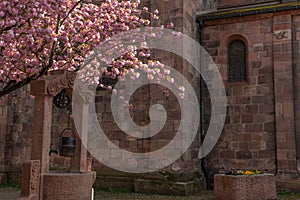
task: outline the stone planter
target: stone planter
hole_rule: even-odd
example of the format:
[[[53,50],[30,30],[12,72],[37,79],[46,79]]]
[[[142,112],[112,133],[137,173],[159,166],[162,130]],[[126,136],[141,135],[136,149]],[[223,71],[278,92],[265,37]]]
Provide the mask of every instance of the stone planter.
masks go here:
[[[223,175],[219,174],[214,176],[214,191],[216,200],[273,200],[277,199],[275,180],[274,174],[268,174],[246,175]]]

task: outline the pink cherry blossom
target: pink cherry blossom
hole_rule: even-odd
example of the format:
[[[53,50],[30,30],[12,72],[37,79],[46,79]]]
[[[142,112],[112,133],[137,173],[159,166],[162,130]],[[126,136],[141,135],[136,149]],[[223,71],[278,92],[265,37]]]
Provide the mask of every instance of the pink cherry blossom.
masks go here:
[[[150,22],[158,18],[159,11],[155,9],[152,13],[148,7],[141,7],[141,0],[133,0],[129,1],[121,0],[107,0],[100,4],[93,4],[91,0],[12,0],[8,1],[2,0],[0,6],[0,97],[48,74],[48,71],[55,70],[79,70],[84,60],[92,54],[92,50],[100,44],[118,33],[132,29],[139,31],[141,27],[144,27],[151,26]],[[104,58],[108,67],[100,67],[99,70],[92,66],[84,68],[85,78],[89,81],[107,89],[113,88],[98,82],[101,80],[98,76],[102,72],[111,78],[121,80],[129,73],[135,78],[139,78],[140,74],[137,70],[142,70],[148,74],[148,78],[152,80],[164,78],[170,82],[174,82],[173,78],[169,76],[169,71],[163,70],[164,66],[161,62],[149,60],[150,52],[146,43],[141,43],[141,51],[135,46],[130,47],[130,49],[124,50],[124,55],[117,60],[108,56]],[[145,37],[159,37],[158,33],[151,33],[151,27],[147,32],[146,30]],[[128,40],[132,41],[134,40],[139,41],[139,38],[132,38],[135,36],[128,35]],[[112,51],[122,49],[117,43],[116,46],[112,46]],[[142,16],[151,16],[152,18],[146,18]],[[170,23],[167,27],[174,27]],[[144,15],[145,12],[149,14]]]

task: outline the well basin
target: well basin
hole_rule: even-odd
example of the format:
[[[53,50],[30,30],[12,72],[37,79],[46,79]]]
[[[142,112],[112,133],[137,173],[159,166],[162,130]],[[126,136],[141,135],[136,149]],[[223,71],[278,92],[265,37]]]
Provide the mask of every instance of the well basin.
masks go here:
[[[52,173],[54,172],[43,175],[43,200],[90,200],[92,195],[92,187],[95,181],[96,177],[96,172],[78,173]]]

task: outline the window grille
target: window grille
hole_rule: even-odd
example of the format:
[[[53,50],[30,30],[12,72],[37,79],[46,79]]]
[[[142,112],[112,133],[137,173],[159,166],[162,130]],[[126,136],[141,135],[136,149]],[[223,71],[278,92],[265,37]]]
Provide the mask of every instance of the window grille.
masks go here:
[[[240,40],[235,40],[229,44],[228,49],[228,81],[231,82],[241,82],[246,81],[246,73],[247,53],[246,46],[244,42]]]

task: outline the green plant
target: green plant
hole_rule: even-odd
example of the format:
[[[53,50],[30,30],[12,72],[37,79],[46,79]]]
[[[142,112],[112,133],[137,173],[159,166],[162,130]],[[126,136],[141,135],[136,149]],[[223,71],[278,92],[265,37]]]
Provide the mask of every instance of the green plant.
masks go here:
[[[300,193],[296,194],[292,192],[288,191],[281,190],[283,191],[278,191],[277,194],[279,198],[279,199],[283,199],[287,200],[288,199],[295,200],[300,198]]]
[[[234,170],[226,173],[226,175],[252,175],[259,174],[263,174],[263,172],[259,170],[253,169],[250,169],[246,170]]]
[[[10,182],[9,182],[5,184],[0,185],[0,188],[10,188],[8,187],[20,188],[20,185],[17,183],[12,181]]]
[[[279,191],[278,190],[277,195],[283,195],[281,196],[286,195],[293,195],[294,193],[287,191]]]

